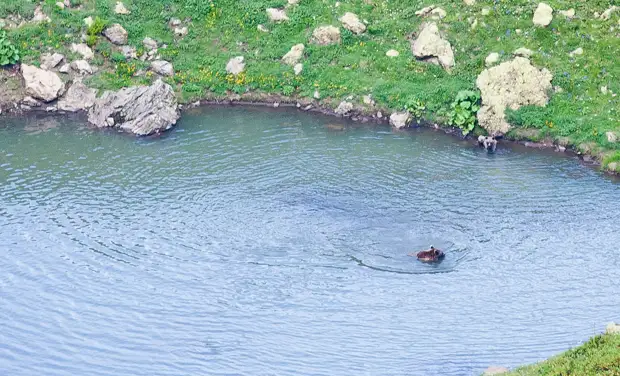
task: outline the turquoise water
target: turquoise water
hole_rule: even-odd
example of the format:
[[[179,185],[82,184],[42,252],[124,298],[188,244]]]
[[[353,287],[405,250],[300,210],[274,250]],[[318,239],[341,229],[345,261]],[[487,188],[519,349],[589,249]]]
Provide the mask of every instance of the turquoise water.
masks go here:
[[[0,369],[6,375],[475,375],[490,365],[514,366],[538,361],[576,345],[602,330],[607,322],[620,319],[620,231],[620,184],[560,154],[504,146],[491,156],[470,144],[428,129],[394,133],[388,127],[362,126],[294,111],[258,109],[206,108],[185,114],[177,128],[159,138],[138,139],[120,134],[89,129],[80,118],[0,119]],[[446,251],[446,258],[440,265],[423,265],[406,254],[431,244]]]

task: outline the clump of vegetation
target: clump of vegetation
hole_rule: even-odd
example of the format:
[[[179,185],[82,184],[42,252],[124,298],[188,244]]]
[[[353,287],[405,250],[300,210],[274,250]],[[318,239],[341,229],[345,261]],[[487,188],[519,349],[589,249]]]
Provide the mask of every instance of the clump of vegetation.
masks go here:
[[[88,28],[87,31],[87,35],[93,36],[97,36],[101,34],[105,28],[107,23],[107,22],[99,17],[96,17]]]
[[[424,116],[426,109],[426,107],[424,103],[419,99],[415,98],[411,98],[406,102],[405,106],[405,110],[409,112],[415,119],[420,119]]]
[[[18,49],[12,44],[4,30],[0,30],[0,66],[4,66],[16,64],[20,58]]]
[[[457,95],[455,99],[451,105],[451,109],[449,113],[449,124],[457,127],[462,130],[463,135],[466,135],[473,131],[477,122],[476,115],[480,107],[480,96],[479,92],[470,90],[462,90]]]
[[[608,335],[599,335],[592,338],[584,344],[546,361],[535,365],[520,368],[506,375],[507,376],[561,376],[568,375],[591,376],[599,376],[606,375],[611,376],[620,375],[620,335],[606,334]]]
[[[132,78],[135,73],[137,69],[137,68],[136,64],[132,63],[120,62],[116,67],[116,73],[117,77],[126,80]]]

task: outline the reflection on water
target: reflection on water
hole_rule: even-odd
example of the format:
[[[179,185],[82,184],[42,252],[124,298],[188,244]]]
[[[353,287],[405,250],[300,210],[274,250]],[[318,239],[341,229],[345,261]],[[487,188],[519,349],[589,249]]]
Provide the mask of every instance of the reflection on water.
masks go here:
[[[225,375],[348,375],[352,374],[427,375],[474,375],[492,364],[511,366],[538,361],[579,343],[603,329],[608,321],[619,320],[620,235],[617,230],[620,186],[611,179],[553,152],[534,152],[506,146],[491,156],[467,143],[432,131],[392,132],[389,128],[350,124],[297,112],[208,108],[187,114],[176,129],[156,139],[140,139],[88,129],[81,120],[57,117],[22,120],[2,119],[0,138],[0,366],[6,375],[169,375],[192,374]],[[447,252],[442,263],[424,264],[407,255],[432,244]]]

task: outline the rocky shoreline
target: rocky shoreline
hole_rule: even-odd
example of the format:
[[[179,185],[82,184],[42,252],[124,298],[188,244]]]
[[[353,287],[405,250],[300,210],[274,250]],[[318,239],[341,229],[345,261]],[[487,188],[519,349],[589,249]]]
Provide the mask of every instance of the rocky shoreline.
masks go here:
[[[52,116],[60,116],[72,114],[83,114],[90,125],[96,128],[118,128],[125,132],[139,136],[157,135],[172,128],[185,111],[205,106],[234,106],[247,107],[286,108],[340,118],[363,124],[370,123],[392,127],[396,130],[418,127],[433,129],[458,138],[470,140],[472,144],[484,147],[484,142],[475,135],[463,136],[460,129],[423,120],[406,122],[406,125],[397,126],[388,114],[401,114],[385,108],[375,108],[371,111],[365,106],[343,106],[332,101],[322,101],[317,99],[295,98],[275,94],[247,92],[241,95],[236,94],[221,96],[212,93],[201,99],[188,104],[178,104],[171,86],[158,79],[150,86],[124,88],[116,92],[105,92],[101,98],[95,99],[95,90],[88,88],[78,79],[65,91],[60,91],[65,95],[52,101],[46,106],[39,102],[32,106],[33,102],[29,97],[19,102],[13,102],[8,106],[0,102],[0,108],[4,108],[0,116],[24,116],[33,114]],[[577,158],[586,165],[597,168],[601,166],[600,161],[588,154],[584,154],[570,147],[560,145],[550,140],[537,141],[515,138],[497,137],[496,142],[518,144],[528,148],[552,150]],[[616,171],[602,170],[611,175],[618,175]]]

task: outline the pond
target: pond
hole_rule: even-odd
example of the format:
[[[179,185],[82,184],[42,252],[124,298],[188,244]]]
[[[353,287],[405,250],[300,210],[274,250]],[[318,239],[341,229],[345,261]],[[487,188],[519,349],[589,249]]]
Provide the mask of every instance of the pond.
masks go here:
[[[418,129],[397,133],[385,126],[355,125],[342,120],[286,110],[206,107],[186,114],[174,130],[158,138],[140,138],[87,128],[82,118],[1,118],[0,137],[0,367],[8,375],[448,375],[475,375],[490,365],[516,366],[545,359],[602,332],[607,322],[620,319],[620,183],[563,155],[502,145],[494,155],[440,132]],[[446,251],[446,258],[438,265],[423,264],[406,254],[432,245]]]

